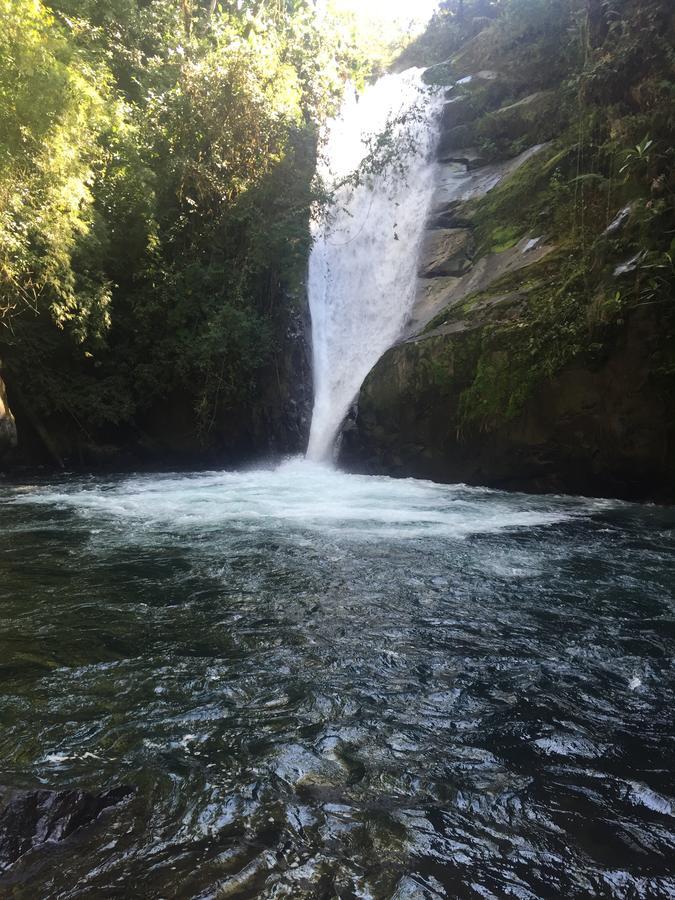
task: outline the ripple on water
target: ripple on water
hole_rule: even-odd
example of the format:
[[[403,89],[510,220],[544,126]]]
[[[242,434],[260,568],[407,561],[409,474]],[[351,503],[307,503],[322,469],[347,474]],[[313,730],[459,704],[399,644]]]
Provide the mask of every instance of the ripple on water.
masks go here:
[[[67,843],[29,853],[0,879],[46,897],[111,896],[132,884],[140,897],[411,897],[674,896],[675,830],[672,787],[675,618],[673,511],[568,497],[535,497],[426,482],[353,476],[294,460],[274,470],[112,478],[69,478],[1,489],[0,507],[5,552],[0,559],[0,667],[3,677],[3,727],[0,738],[5,783],[101,789],[122,783],[137,787],[134,798]]]

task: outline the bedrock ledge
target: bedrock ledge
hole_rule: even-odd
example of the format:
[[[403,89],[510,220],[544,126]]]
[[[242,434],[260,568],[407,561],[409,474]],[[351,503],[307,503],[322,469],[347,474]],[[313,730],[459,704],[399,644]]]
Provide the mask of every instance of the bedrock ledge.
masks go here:
[[[668,383],[661,385],[651,363],[650,349],[658,339],[658,319],[636,310],[616,333],[601,356],[579,355],[553,377],[535,383],[517,414],[509,415],[505,409],[490,422],[467,421],[467,394],[476,377],[477,368],[483,357],[481,330],[492,326],[456,321],[444,328],[395,345],[378,363],[363,386],[354,418],[347,423],[341,445],[341,464],[349,470],[538,493],[565,493],[663,503],[675,503],[675,431]],[[509,365],[509,354],[504,352],[494,365]]]

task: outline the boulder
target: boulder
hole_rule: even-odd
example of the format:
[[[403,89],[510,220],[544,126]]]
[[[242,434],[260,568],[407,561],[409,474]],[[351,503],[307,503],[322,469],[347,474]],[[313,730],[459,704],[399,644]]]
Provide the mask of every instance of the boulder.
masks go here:
[[[475,317],[468,313],[389,350],[366,379],[359,398],[357,420],[342,442],[341,461],[349,470],[491,486],[495,488],[622,497],[631,500],[675,501],[675,447],[669,390],[653,378],[650,349],[658,338],[658,326],[649,309],[635,310],[602,356],[580,355],[551,377],[539,379],[516,415],[505,414],[510,395],[521,376],[513,350],[522,317],[518,295],[494,296]],[[493,420],[472,423],[466,419],[466,401],[477,378],[494,372],[495,402],[504,412]]]
[[[478,128],[478,136],[483,140],[488,140],[499,145],[521,141],[530,144],[549,140],[557,135],[562,129],[565,123],[561,113],[559,97],[554,91],[540,91],[529,95],[516,102],[500,108],[482,118]]]
[[[445,131],[456,126],[464,125],[470,123],[476,116],[475,106],[471,97],[464,95],[459,95],[449,100],[444,104],[441,115],[441,128]]]
[[[444,159],[457,150],[471,146],[474,142],[475,132],[471,124],[463,124],[454,126],[441,133],[438,149],[438,155],[439,159]]]

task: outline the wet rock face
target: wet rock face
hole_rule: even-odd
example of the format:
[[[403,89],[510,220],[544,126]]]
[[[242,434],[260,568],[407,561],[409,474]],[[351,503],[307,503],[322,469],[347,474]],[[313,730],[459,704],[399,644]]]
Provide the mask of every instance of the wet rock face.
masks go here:
[[[675,498],[675,432],[671,384],[658,360],[672,328],[660,307],[638,309],[614,323],[596,324],[593,340],[588,326],[578,348],[561,363],[546,356],[545,344],[537,347],[534,321],[564,259],[558,240],[547,231],[548,218],[520,215],[526,191],[543,194],[550,182],[547,168],[557,149],[554,140],[566,124],[556,91],[525,92],[510,84],[511,97],[505,100],[490,72],[457,81],[447,93],[440,123],[438,184],[420,257],[418,292],[403,339],[383,356],[364,383],[354,415],[342,438],[341,461],[351,470],[530,491],[548,491],[672,502]],[[604,237],[615,237],[631,218],[630,205],[616,214]],[[633,272],[642,260],[638,254],[616,266],[614,278]]]
[[[73,789],[58,791],[43,789],[22,791],[0,790],[0,871],[6,870],[28,851],[48,842],[61,842],[80,829],[93,823],[103,811],[128,801],[134,794],[134,788],[119,787],[97,794]]]
[[[465,123],[448,127],[443,131],[438,150],[441,159],[455,158],[460,150],[472,146],[475,141],[475,133],[470,123]]]
[[[427,478],[442,482],[461,482],[507,489],[620,497],[640,501],[674,502],[675,498],[675,434],[672,419],[672,398],[651,376],[651,351],[659,339],[659,325],[648,317],[649,310],[634,313],[601,359],[579,358],[534,390],[518,416],[503,419],[488,430],[462,423],[462,397],[474,380],[481,358],[484,325],[474,322],[455,322],[392,348],[368,377],[360,394],[357,419],[344,435],[341,460],[352,470]],[[509,352],[505,350],[491,362],[508,370]],[[497,307],[514,307],[516,298],[496,298]]]
[[[561,127],[558,108],[559,100],[553,91],[541,91],[529,95],[514,103],[501,107],[485,118],[479,130],[482,136],[496,142],[507,142],[524,138],[530,143],[551,139]]]
[[[465,273],[471,266],[471,261],[475,252],[475,247],[471,230],[462,228],[443,229],[439,228],[427,233],[422,251],[422,261],[419,273],[420,277],[425,278],[441,276],[459,276]]]
[[[471,97],[464,95],[458,95],[456,96],[451,96],[444,106],[441,117],[441,128],[444,132],[454,127],[468,124],[476,118],[476,113],[475,106]]]
[[[15,447],[17,442],[17,433],[14,418],[8,404],[5,387],[0,377],[0,458],[8,451]]]

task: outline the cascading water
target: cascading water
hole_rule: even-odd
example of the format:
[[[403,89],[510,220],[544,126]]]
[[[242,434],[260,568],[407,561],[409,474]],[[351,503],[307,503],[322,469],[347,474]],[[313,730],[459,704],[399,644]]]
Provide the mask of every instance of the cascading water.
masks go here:
[[[307,456],[316,462],[330,458],[341,425],[366,376],[384,352],[398,339],[405,325],[415,297],[418,258],[425,222],[435,186],[436,164],[432,158],[437,139],[438,97],[423,84],[420,70],[410,70],[401,74],[385,76],[361,95],[348,98],[340,116],[330,124],[320,174],[328,186],[336,189],[332,208],[313,223],[314,244],[309,263],[309,298],[312,321],[314,376],[314,408]],[[380,171],[354,184],[343,182],[363,164],[379,134],[393,139],[395,164],[384,164]]]

